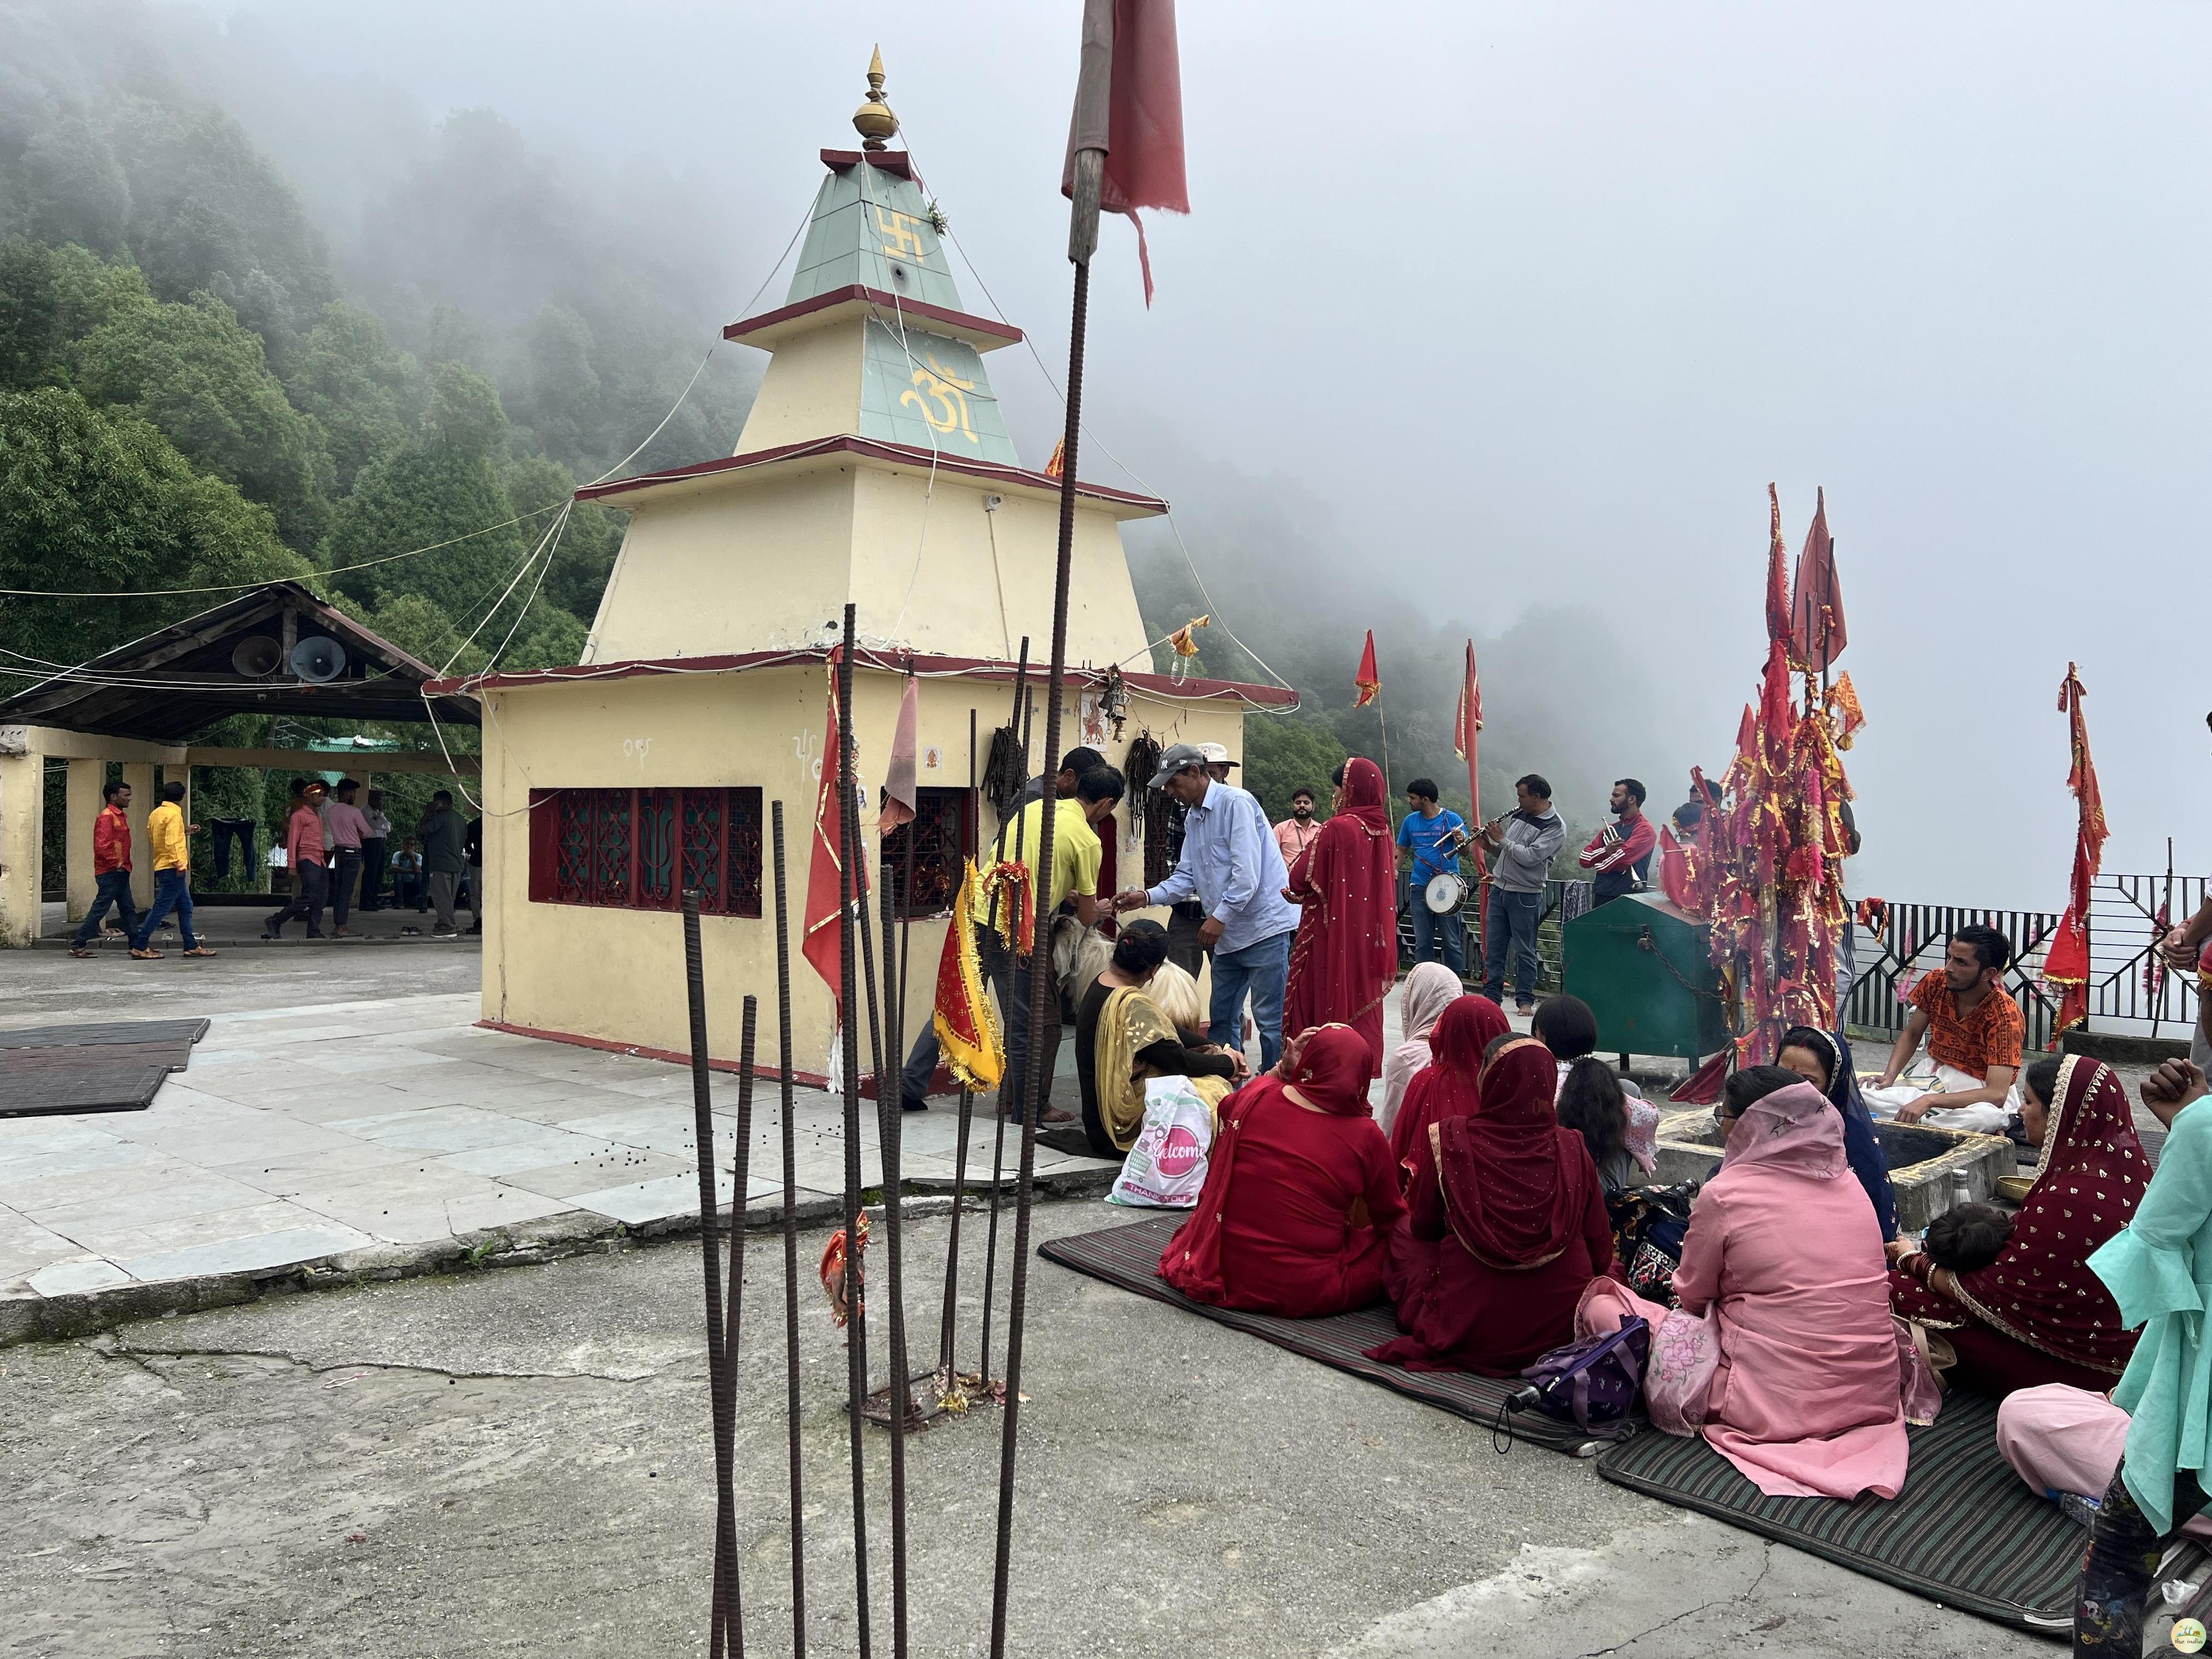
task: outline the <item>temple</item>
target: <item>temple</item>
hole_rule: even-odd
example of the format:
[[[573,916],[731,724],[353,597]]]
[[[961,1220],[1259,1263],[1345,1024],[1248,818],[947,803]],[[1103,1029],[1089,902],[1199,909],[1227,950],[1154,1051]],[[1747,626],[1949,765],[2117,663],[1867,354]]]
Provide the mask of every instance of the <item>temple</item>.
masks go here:
[[[1023,465],[991,386],[988,355],[1022,339],[1018,328],[967,312],[945,252],[940,213],[894,135],[878,62],[859,115],[863,149],[820,152],[824,173],[785,303],[728,325],[726,337],[771,356],[735,453],[579,490],[632,515],[580,665],[439,683],[482,703],[486,876],[483,1018],[505,1028],[674,1053],[688,1048],[678,911],[684,888],[702,890],[714,1057],[736,1054],[738,996],[775,994],[775,947],[768,838],[773,802],[783,803],[792,927],[803,914],[824,730],[829,656],[849,601],[859,617],[854,708],[871,869],[876,859],[878,790],[906,676],[920,676],[920,819],[894,841],[889,868],[901,915],[916,919],[907,1030],[927,1021],[943,921],[962,864],[998,826],[977,786],[994,729],[1006,723],[1024,638],[1040,702],[1052,619],[1060,480]],[[1164,514],[1164,501],[1084,482],[1074,512],[1063,747],[1087,742],[1120,765],[1133,740],[1218,742],[1239,755],[1245,709],[1295,703],[1280,688],[1157,676],[1120,536],[1123,521]],[[794,1070],[822,1073],[835,1020],[828,989],[794,957]],[[1123,805],[1108,839],[1106,883],[1164,876],[1164,833]],[[777,1060],[773,1016],[762,1021],[760,1060]],[[1040,706],[1029,770],[1047,770]],[[915,838],[912,890],[903,878],[906,836]]]

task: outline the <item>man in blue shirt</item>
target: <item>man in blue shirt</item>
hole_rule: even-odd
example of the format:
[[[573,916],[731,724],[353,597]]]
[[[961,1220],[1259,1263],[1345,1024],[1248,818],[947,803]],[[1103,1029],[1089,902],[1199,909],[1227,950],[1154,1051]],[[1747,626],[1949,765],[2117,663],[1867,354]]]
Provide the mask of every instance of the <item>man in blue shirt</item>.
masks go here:
[[[1440,914],[1429,908],[1425,896],[1427,884],[1438,874],[1459,874],[1459,850],[1468,834],[1463,818],[1439,805],[1437,785],[1427,777],[1418,777],[1407,786],[1405,796],[1412,811],[1402,819],[1396,844],[1412,854],[1407,881],[1413,936],[1413,960],[1417,963],[1431,960],[1440,936],[1443,963],[1462,976],[1465,966],[1463,923],[1458,908]]]
[[[1253,794],[1210,776],[1206,757],[1195,745],[1179,743],[1167,749],[1151,782],[1187,808],[1180,859],[1174,872],[1158,888],[1123,890],[1114,902],[1117,912],[1195,899],[1206,909],[1199,939],[1212,951],[1209,1041],[1242,1053],[1242,1015],[1247,995],[1261,1041],[1262,1069],[1273,1068],[1279,1055],[1290,950],[1300,911],[1282,896],[1289,877],[1266,813]]]

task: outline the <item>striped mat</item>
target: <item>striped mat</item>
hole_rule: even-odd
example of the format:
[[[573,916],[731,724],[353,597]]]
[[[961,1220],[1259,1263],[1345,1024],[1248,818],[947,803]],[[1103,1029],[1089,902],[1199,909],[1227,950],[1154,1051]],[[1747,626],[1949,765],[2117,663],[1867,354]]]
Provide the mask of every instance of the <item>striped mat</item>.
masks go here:
[[[1936,1425],[1910,1430],[1911,1455],[1906,1485],[1895,1500],[1767,1498],[1702,1440],[1648,1433],[1603,1451],[1597,1471],[1609,1481],[1775,1540],[1933,1601],[2043,1634],[2063,1637],[2070,1632],[2072,1597],[2087,1533],[2048,1501],[2034,1496],[1996,1449],[1996,1404],[1981,1397],[1955,1392],[1947,1395]]]
[[[1044,1259],[1145,1297],[1177,1307],[1434,1407],[1455,1413],[1487,1428],[1496,1424],[1503,1401],[1519,1383],[1456,1372],[1417,1372],[1368,1359],[1362,1352],[1400,1334],[1393,1315],[1387,1304],[1322,1319],[1298,1320],[1217,1308],[1193,1301],[1158,1278],[1156,1267],[1170,1236],[1183,1218],[1182,1212],[1167,1212],[1136,1223],[1046,1242],[1038,1251]],[[1514,1439],[1570,1452],[1592,1443],[1576,1425],[1526,1412],[1510,1419]]]
[[[112,1110],[146,1109],[169,1073],[188,1066],[192,1046],[206,1034],[210,1021],[202,1019],[92,1023],[0,1029],[0,1119]]]

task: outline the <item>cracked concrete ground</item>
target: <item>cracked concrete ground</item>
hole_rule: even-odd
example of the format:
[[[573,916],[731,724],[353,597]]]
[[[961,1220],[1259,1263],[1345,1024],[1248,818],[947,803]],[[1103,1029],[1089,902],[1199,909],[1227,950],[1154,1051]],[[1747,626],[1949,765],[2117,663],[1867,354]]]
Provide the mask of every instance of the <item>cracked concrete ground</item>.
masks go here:
[[[703,1650],[713,1495],[696,1245],[687,1243],[488,1276],[421,1279],[261,1302],[1,1354],[0,1655],[255,1659],[262,1656],[606,1656]],[[1781,1547],[1601,1484],[1589,1464],[1522,1445],[1501,1458],[1482,1429],[1205,1322],[1038,1262],[1032,1263],[1009,1651],[1032,1656],[1334,1655],[1350,1659],[1549,1659],[1770,1652],[1857,1658],[2051,1654],[2054,1645],[1919,1601]],[[1000,1418],[988,1412],[910,1442],[913,1652],[930,1656],[987,1652]],[[751,1240],[741,1344],[738,1524],[751,1650],[789,1650],[781,1242]],[[810,1650],[855,1651],[842,1345],[810,1278],[800,1310]],[[908,1304],[918,1361],[934,1352],[945,1218],[909,1227]],[[876,1651],[890,1651],[886,1437],[870,1430],[868,1475]],[[979,1218],[963,1222],[963,1358],[971,1364],[980,1309]],[[1041,1206],[1040,1239],[1126,1218],[1096,1202]],[[871,1250],[870,1331],[881,1355],[885,1261]],[[820,1233],[800,1239],[803,1268],[819,1258]]]

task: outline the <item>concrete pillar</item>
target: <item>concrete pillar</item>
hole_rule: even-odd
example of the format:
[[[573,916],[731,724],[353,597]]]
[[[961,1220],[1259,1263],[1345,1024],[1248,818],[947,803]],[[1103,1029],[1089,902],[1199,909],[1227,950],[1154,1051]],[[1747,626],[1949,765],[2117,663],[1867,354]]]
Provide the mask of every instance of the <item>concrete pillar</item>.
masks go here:
[[[158,801],[155,782],[155,764],[149,763],[125,762],[121,769],[121,781],[130,786],[133,797],[127,812],[131,824],[131,885],[134,900],[142,910],[151,906],[155,892],[150,840],[146,825],[147,817]]]
[[[44,757],[34,748],[23,754],[0,753],[0,946],[19,948],[31,945],[40,935],[41,922],[41,870],[44,810]]]
[[[93,758],[71,758],[66,762],[65,891],[67,919],[72,923],[82,922],[95,896],[97,882],[94,866],[94,832],[98,815],[103,806],[102,788],[105,779],[105,762]]]

